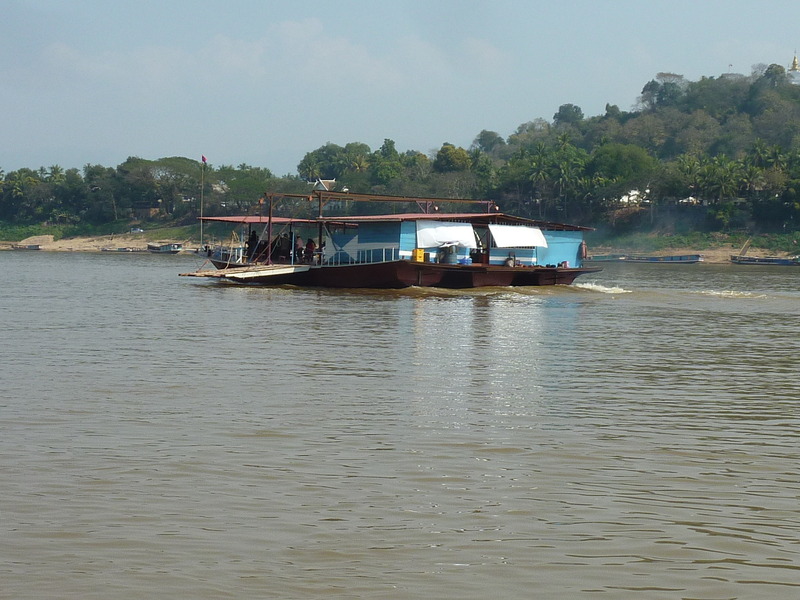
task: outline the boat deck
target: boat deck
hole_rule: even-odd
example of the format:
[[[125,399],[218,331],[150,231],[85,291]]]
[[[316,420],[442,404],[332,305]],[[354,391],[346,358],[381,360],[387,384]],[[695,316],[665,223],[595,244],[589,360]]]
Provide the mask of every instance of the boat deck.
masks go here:
[[[220,269],[198,271],[178,274],[181,276],[190,277],[201,277],[223,279],[244,282],[250,280],[263,279],[269,277],[279,278],[305,272],[310,269],[310,265],[294,265],[273,264],[269,265],[253,265],[241,267],[235,267]]]

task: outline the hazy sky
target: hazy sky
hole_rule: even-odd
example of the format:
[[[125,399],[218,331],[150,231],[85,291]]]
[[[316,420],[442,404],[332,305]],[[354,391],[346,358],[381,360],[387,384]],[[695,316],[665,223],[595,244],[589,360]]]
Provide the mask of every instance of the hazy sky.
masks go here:
[[[587,117],[604,113],[607,102],[631,110],[645,84],[661,71],[681,74],[691,81],[732,71],[749,75],[754,65],[776,63],[788,67],[800,42],[800,1],[710,0],[529,0],[222,0],[0,0],[0,167],[7,172],[22,167],[83,167],[86,163],[115,166],[131,156],[153,159],[170,156],[207,157],[212,165],[245,163],[271,169],[276,175],[293,174],[305,153],[328,143],[364,142],[376,150],[386,137],[394,140],[398,150],[436,151],[445,141],[467,148],[483,128],[507,137],[521,124],[541,117],[549,121],[562,103],[579,105]]]

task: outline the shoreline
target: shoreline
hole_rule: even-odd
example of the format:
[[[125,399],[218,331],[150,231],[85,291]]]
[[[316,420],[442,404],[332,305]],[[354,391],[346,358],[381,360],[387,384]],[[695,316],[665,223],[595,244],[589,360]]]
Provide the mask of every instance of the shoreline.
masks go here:
[[[147,243],[169,243],[175,240],[147,240],[140,234],[121,234],[104,236],[65,238],[55,241],[52,235],[33,236],[17,242],[0,241],[0,250],[12,250],[14,245],[38,245],[41,251],[72,252],[97,252],[105,250],[116,250],[120,248],[125,248],[131,251],[147,251]]]
[[[58,240],[54,240],[52,235],[33,236],[17,242],[0,241],[0,250],[14,250],[14,245],[38,245],[41,251],[68,252],[97,252],[124,248],[133,252],[146,251],[148,243],[168,243],[175,240],[145,240],[141,234],[120,234],[103,236],[66,238]],[[654,252],[632,251],[628,249],[599,246],[591,249],[590,255],[625,254],[635,254],[653,256],[699,254],[703,257],[703,262],[717,264],[730,264],[730,256],[738,253],[738,248],[728,247],[699,250],[688,248],[675,248]],[[751,248],[747,255],[752,256],[765,256],[770,255],[767,251],[757,248]]]

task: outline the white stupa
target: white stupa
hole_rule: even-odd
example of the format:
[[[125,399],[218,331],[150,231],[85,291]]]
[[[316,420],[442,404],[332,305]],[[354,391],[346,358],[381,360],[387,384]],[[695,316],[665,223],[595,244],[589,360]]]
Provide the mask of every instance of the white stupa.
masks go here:
[[[800,63],[796,54],[795,55],[792,62],[787,74],[790,83],[796,85],[800,85]]]

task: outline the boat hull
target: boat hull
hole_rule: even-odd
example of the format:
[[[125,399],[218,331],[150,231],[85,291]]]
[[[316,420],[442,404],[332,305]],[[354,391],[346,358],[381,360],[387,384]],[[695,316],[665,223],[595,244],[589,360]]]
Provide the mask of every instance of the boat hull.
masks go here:
[[[398,289],[415,286],[458,289],[493,287],[569,285],[580,275],[600,271],[600,268],[541,267],[509,267],[497,265],[457,265],[400,260],[376,263],[313,266],[309,265],[278,265],[243,267],[187,273],[181,275],[195,277],[207,277],[253,285],[280,285],[289,284],[306,287],[347,288]]]
[[[298,284],[317,287],[398,289],[414,286],[459,289],[486,287],[569,285],[580,275],[602,270],[597,268],[540,267],[508,267],[497,265],[457,265],[400,260],[376,263],[313,267],[299,277]]]
[[[209,258],[208,260],[218,269],[224,269],[241,267],[248,266],[246,263],[239,263],[227,261],[223,259]]]

